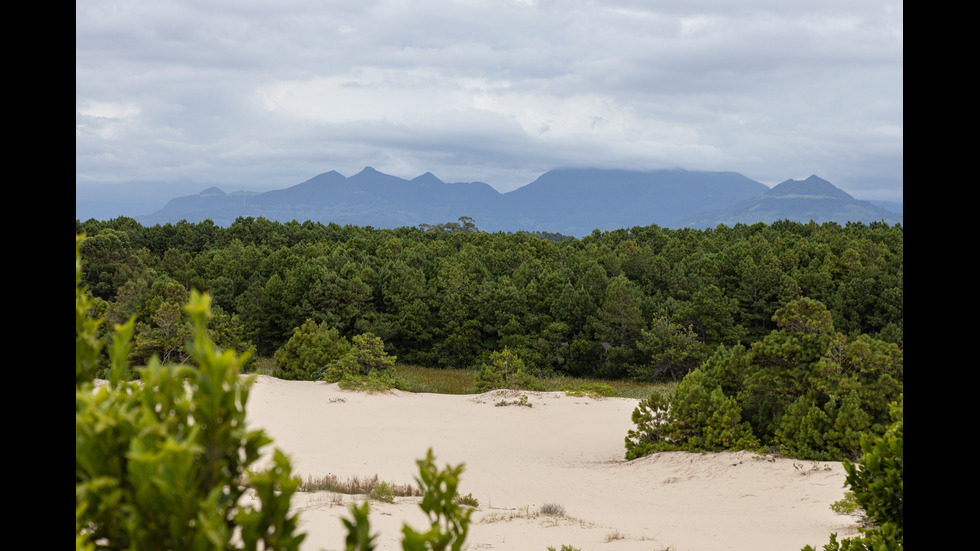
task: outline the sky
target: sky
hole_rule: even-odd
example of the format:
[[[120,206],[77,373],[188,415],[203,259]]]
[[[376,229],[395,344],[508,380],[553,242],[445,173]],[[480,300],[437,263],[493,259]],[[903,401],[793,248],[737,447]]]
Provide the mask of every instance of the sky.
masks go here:
[[[446,182],[483,181],[503,193],[527,184],[550,169],[564,167],[733,171],[770,186],[815,174],[862,200],[903,201],[903,5],[901,0],[416,0],[140,0],[76,0],[76,205],[130,201],[151,213],[172,198],[216,186],[227,192],[280,190],[332,170],[350,177],[367,166],[408,180],[429,171]]]

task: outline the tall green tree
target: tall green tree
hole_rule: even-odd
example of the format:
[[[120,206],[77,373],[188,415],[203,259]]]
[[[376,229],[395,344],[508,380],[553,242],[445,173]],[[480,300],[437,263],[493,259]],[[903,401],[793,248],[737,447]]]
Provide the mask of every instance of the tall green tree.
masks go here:
[[[630,367],[631,377],[636,379],[645,380],[668,377],[674,380],[681,378],[687,373],[696,368],[710,355],[710,351],[691,326],[685,327],[673,323],[664,315],[653,320],[649,328],[642,330],[641,337],[637,343],[637,348],[643,355],[643,362]]]
[[[623,275],[618,275],[610,280],[605,296],[594,323],[596,337],[603,349],[604,360],[600,370],[600,375],[611,378],[621,378],[628,374],[630,368],[642,361],[636,344],[646,326],[641,309],[642,295],[641,291]]]

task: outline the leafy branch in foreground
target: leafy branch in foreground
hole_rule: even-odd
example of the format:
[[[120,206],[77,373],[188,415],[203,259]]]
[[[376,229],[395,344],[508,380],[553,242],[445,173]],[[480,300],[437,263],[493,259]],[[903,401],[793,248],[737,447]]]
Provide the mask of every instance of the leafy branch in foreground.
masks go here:
[[[248,430],[244,412],[252,379],[240,377],[245,358],[230,351],[219,351],[208,336],[209,297],[193,291],[186,309],[194,327],[194,338],[186,345],[192,364],[161,363],[154,355],[145,367],[137,368],[141,381],[128,381],[128,358],[132,343],[133,321],[115,327],[109,348],[110,378],[107,384],[96,386],[94,378],[98,355],[107,341],[98,333],[102,320],[88,320],[88,294],[80,285],[79,244],[82,238],[76,236],[76,547],[82,549],[298,549],[306,534],[297,533],[298,516],[290,511],[290,500],[300,481],[292,475],[289,460],[279,449],[273,451],[269,468],[253,472],[271,439],[261,430]],[[258,500],[251,501],[245,494],[249,486]]]

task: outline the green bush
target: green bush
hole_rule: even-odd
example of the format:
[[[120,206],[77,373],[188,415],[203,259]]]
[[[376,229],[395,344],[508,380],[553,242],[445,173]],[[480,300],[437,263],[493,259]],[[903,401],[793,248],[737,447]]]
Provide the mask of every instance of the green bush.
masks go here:
[[[831,504],[830,508],[836,513],[846,515],[857,513],[860,509],[860,505],[858,503],[854,493],[851,491],[847,491],[842,499]]]
[[[626,459],[631,460],[651,453],[660,449],[665,449],[666,444],[663,433],[669,402],[660,391],[655,390],[645,399],[641,400],[632,413],[632,420],[637,428],[629,430],[625,442],[627,450]]]
[[[284,346],[275,352],[276,376],[283,379],[294,380],[315,380],[326,366],[342,357],[350,351],[351,345],[337,330],[328,326],[326,322],[322,322],[318,325],[311,319],[307,319],[302,326],[295,328],[291,337]]]
[[[480,507],[479,506],[479,500],[470,493],[465,496],[459,495],[455,498],[455,502],[458,504],[476,508]]]
[[[382,392],[386,392],[394,388],[405,389],[405,382],[389,371],[379,372],[373,370],[365,376],[355,373],[345,373],[338,382],[338,386],[342,389],[360,391],[369,393]]]
[[[382,481],[370,492],[370,497],[375,500],[387,503],[395,503],[395,498],[392,486],[387,481]]]
[[[492,352],[488,363],[484,363],[478,370],[475,379],[478,392],[484,392],[495,389],[535,390],[540,387],[534,377],[525,372],[525,366],[520,357],[506,348],[501,352]]]
[[[369,376],[373,372],[379,375],[386,372],[395,364],[396,358],[385,353],[383,340],[371,333],[365,333],[353,337],[351,346],[348,352],[331,363],[326,367],[322,379],[328,382],[339,382],[346,376],[363,377]]]

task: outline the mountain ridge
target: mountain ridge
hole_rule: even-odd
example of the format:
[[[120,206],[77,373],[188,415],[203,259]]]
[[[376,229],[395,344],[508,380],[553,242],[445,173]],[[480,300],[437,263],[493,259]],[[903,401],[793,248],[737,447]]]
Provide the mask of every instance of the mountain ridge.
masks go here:
[[[384,228],[444,223],[468,215],[482,231],[541,231],[581,237],[595,231],[656,224],[662,227],[710,228],[722,224],[769,222],[785,218],[802,222],[846,221],[902,223],[902,216],[855,198],[815,174],[804,180],[787,180],[771,188],[736,172],[669,169],[647,171],[589,168],[555,168],[526,185],[502,194],[484,182],[445,182],[429,171],[409,180],[380,172],[369,166],[349,178],[332,169],[284,189],[255,193],[225,193],[214,185],[195,195],[172,198],[161,210],[135,218],[143,225],[209,220],[225,227],[239,217],[261,217],[282,222],[308,220]]]

